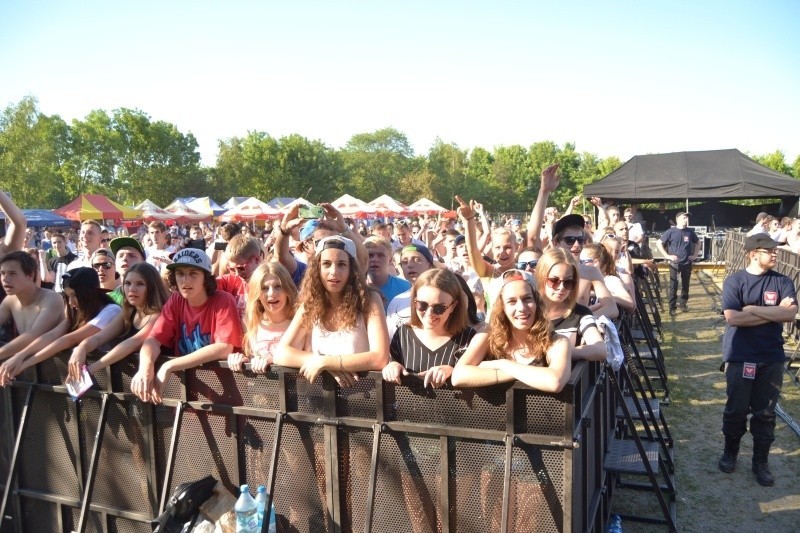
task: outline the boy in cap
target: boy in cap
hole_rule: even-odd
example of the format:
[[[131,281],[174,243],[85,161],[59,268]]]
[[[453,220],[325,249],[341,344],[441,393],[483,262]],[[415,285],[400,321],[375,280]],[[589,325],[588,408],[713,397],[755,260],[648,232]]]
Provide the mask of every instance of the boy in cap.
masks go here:
[[[177,288],[165,305],[150,334],[140,350],[140,368],[131,383],[131,391],[143,401],[160,402],[163,387],[172,372],[195,367],[210,361],[225,360],[232,351],[240,347],[243,335],[240,317],[233,296],[223,291],[216,290],[216,280],[212,273],[211,260],[204,251],[191,248],[186,248],[176,253],[171,264],[167,265],[170,284]],[[157,373],[154,372],[155,363],[161,353],[162,346],[171,348],[175,356],[162,364]]]
[[[727,399],[723,415],[724,452],[718,462],[719,469],[727,474],[734,471],[742,437],[747,430],[747,419],[750,414],[750,432],[753,438],[752,470],[759,484],[771,487],[774,483],[774,478],[768,467],[768,456],[771,444],[774,440],[775,409],[782,386],[785,356],[782,324],[794,321],[798,310],[794,284],[790,278],[773,271],[776,264],[778,243],[765,234],[758,233],[746,238],[744,248],[746,255],[745,268],[727,277],[723,283],[722,304],[726,325],[723,341],[723,359],[727,385]]]

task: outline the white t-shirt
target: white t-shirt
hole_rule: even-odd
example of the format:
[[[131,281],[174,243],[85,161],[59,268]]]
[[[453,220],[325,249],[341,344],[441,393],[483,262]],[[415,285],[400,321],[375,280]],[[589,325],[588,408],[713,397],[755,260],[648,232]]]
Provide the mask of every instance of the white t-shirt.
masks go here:
[[[102,329],[109,325],[110,323],[122,310],[120,306],[116,304],[107,304],[93,319],[88,322],[88,324],[96,327]]]

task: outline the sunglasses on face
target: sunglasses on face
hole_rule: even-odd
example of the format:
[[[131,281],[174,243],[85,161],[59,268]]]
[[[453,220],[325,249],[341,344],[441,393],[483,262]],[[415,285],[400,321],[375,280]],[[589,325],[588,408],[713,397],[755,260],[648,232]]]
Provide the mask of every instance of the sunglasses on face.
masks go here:
[[[571,246],[578,242],[582,247],[586,242],[586,236],[565,236],[561,238],[567,245]]]
[[[439,316],[443,315],[452,305],[454,305],[455,301],[448,305],[442,304],[430,304],[424,301],[416,300],[415,305],[417,310],[420,315],[424,315],[429,308],[434,316]]]
[[[594,261],[594,259],[588,258],[586,259],[580,259],[580,263],[585,265],[592,264]]]
[[[91,266],[96,270],[102,269],[107,270],[111,268],[113,263],[109,262],[104,262],[102,263],[96,263]]]
[[[547,285],[552,289],[556,289],[563,285],[564,289],[568,290],[572,290],[575,285],[575,279],[563,279],[556,277],[551,277],[546,279]]]
[[[534,269],[535,269],[538,263],[538,260],[530,260],[532,261],[523,262],[519,262],[516,264],[516,268],[520,270],[523,270],[527,268]]]

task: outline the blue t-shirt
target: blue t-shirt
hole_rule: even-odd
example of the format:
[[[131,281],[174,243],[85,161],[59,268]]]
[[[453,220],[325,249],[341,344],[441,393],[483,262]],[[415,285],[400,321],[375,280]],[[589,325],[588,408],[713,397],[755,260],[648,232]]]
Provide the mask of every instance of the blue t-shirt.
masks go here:
[[[292,280],[299,289],[304,275],[307,269],[307,264],[300,261],[296,259],[296,268],[292,276]]]
[[[722,302],[722,309],[740,311],[747,305],[768,306],[777,306],[786,297],[796,298],[795,288],[789,277],[770,270],[761,275],[754,275],[745,270],[741,270],[727,277],[723,283]],[[723,361],[740,362],[783,362],[785,358],[783,334],[783,323],[770,322],[759,326],[741,327],[726,325],[723,341]]]
[[[411,283],[404,279],[396,276],[390,276],[387,281],[379,290],[384,295],[384,305],[385,311],[388,307],[388,305],[394,297],[410,289],[411,289]]]
[[[661,237],[661,242],[665,247],[669,255],[676,255],[678,258],[677,264],[685,264],[690,263],[688,256],[693,254],[695,244],[700,240],[692,229],[686,228],[680,229],[676,227],[672,227],[664,232]]]

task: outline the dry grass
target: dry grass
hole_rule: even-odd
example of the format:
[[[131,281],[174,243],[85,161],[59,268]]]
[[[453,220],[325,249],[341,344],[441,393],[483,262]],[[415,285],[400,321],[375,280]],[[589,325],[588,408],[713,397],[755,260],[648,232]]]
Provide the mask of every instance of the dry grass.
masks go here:
[[[724,325],[719,309],[719,289],[722,279],[710,277],[710,272],[694,272],[688,313],[680,313],[673,319],[666,314],[663,318],[664,337],[661,343],[666,359],[672,404],[664,408],[675,442],[675,449],[678,525],[680,531],[709,533],[716,532],[790,532],[800,530],[800,438],[779,416],[769,465],[776,478],[775,487],[763,487],[757,484],[750,470],[752,441],[748,434],[744,438],[736,471],[730,475],[718,471],[716,464],[723,447],[721,416],[726,397],[724,374],[719,371],[721,360],[721,337]],[[627,490],[616,492],[614,509],[633,509],[641,504],[658,515],[658,507],[654,495]],[[786,373],[779,405],[800,424],[800,390]],[[626,521],[623,525],[625,531],[658,531],[666,528]],[[791,338],[786,345],[787,355],[794,351],[795,341]]]

